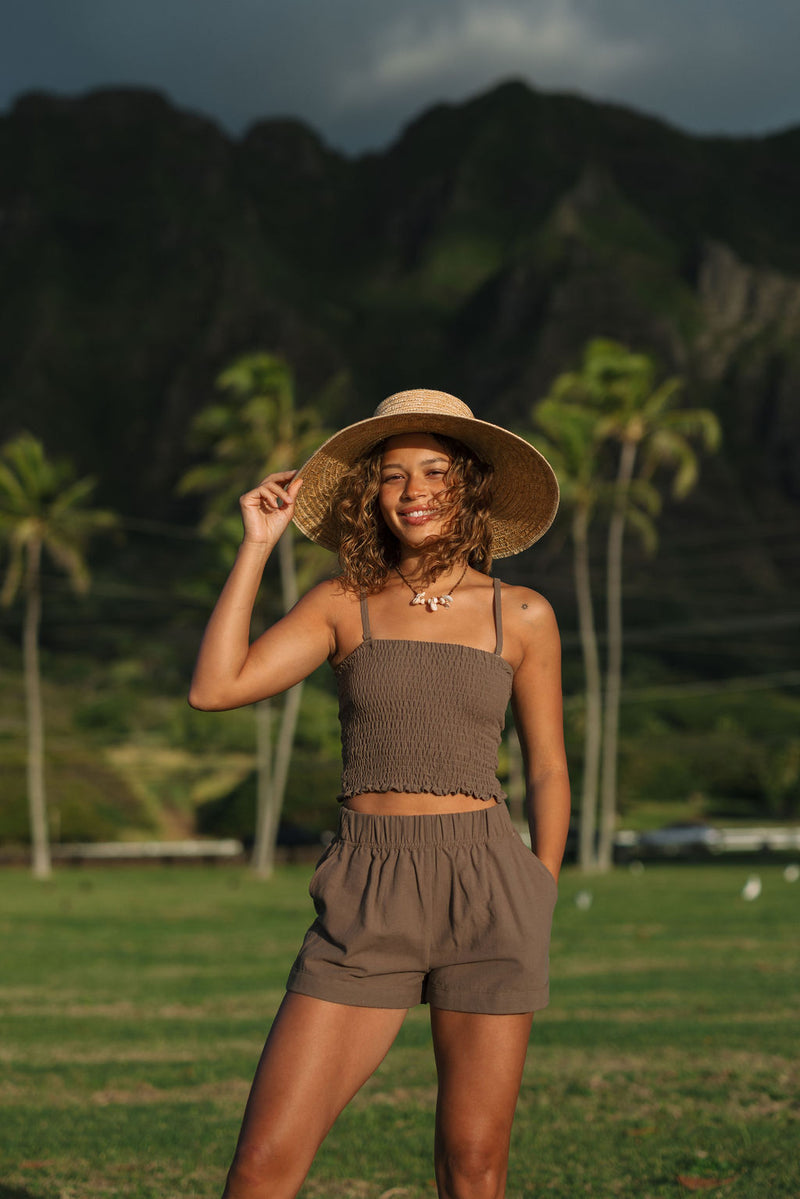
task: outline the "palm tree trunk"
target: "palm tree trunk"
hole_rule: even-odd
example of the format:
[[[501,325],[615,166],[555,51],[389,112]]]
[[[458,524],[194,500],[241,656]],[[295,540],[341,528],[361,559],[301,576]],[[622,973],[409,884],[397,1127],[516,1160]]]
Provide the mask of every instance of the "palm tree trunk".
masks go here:
[[[28,739],[27,778],[32,857],[32,873],[35,878],[47,878],[52,873],[48,828],[44,774],[44,729],[39,658],[39,629],[41,614],[41,585],[40,581],[41,541],[33,540],[28,546],[25,586],[25,610],[23,636],[23,661]]]
[[[274,758],[271,789],[272,795],[269,826],[264,830],[267,843],[267,874],[271,873],[274,866],[278,829],[284,801],[290,763],[302,695],[302,683],[298,683],[287,692],[283,703]]]
[[[602,722],[602,694],[600,665],[591,591],[588,533],[590,509],[579,505],[575,510],[572,523],[573,551],[573,569],[577,601],[579,630],[585,674],[585,712],[584,761],[579,846],[579,865],[585,871],[597,865],[595,841],[597,824],[597,804]]]
[[[251,864],[254,871],[259,877],[268,877],[272,871],[274,860],[274,845],[270,841],[273,824],[274,799],[273,795],[272,712],[271,700],[267,699],[255,704],[256,740],[256,814],[254,844]]]
[[[303,686],[302,681],[290,689],[284,698],[274,754],[272,753],[271,714],[265,716],[258,733],[259,749],[257,759],[257,821],[252,866],[258,877],[269,878],[274,870],[278,829],[285,796],[286,785],[299,712]],[[278,554],[284,611],[288,611],[297,602],[298,588],[291,526],[289,525],[278,544]]]
[[[603,723],[600,828],[598,851],[598,865],[601,870],[610,870],[613,859],[613,844],[617,811],[617,765],[623,641],[622,592],[622,558],[628,494],[638,447],[637,441],[623,441],[616,482],[616,498],[609,526],[607,569],[607,663],[605,700]]]
[[[297,574],[294,553],[294,543],[293,526],[289,523],[278,544],[278,554],[282,597],[284,612],[288,612],[298,601],[298,591]]]

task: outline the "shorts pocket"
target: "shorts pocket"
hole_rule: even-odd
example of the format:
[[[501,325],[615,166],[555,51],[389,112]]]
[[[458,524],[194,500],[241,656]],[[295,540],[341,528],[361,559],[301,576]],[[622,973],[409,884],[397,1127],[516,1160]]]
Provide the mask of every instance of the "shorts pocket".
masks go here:
[[[558,887],[557,881],[550,871],[538,856],[532,851],[527,849],[523,842],[523,846],[538,868],[546,877],[553,889],[557,891]]]
[[[552,888],[554,892],[558,893],[558,884],[556,880],[549,870],[537,855],[527,846],[518,833],[515,833],[515,838],[520,853],[524,858],[529,870],[532,866],[534,873],[544,877],[546,881]]]
[[[308,892],[312,899],[317,899],[320,894],[321,879],[327,865],[331,862],[336,851],[340,848],[341,842],[335,837],[326,848],[317,862],[316,866],[309,883]]]

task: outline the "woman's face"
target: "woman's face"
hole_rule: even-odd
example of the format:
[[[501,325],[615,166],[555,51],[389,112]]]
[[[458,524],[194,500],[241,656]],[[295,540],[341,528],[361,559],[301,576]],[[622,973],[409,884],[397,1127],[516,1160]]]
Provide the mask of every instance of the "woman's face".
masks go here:
[[[379,507],[387,526],[402,545],[410,550],[421,547],[427,539],[441,534],[444,515],[441,505],[442,493],[447,489],[446,476],[451,463],[451,457],[440,443],[430,434],[416,433],[392,437],[386,443],[381,460],[381,480],[378,498]]]

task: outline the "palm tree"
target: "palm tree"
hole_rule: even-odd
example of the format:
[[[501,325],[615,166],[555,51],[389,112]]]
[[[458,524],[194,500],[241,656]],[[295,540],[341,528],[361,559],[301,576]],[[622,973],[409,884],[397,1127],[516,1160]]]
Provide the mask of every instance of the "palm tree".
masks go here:
[[[600,660],[591,585],[589,529],[597,508],[609,509],[617,492],[606,476],[600,423],[604,393],[597,388],[595,376],[585,370],[561,373],[553,383],[547,397],[534,408],[533,419],[546,432],[547,442],[536,441],[555,468],[565,506],[571,511],[571,535],[573,546],[573,569],[585,682],[583,775],[578,859],[583,870],[597,866],[596,837],[603,708]],[[630,488],[628,517],[639,533],[649,551],[655,548],[656,535],[653,520],[661,504],[657,492],[647,481],[635,479]]]
[[[579,633],[584,667],[585,691],[583,774],[578,857],[580,866],[585,870],[594,866],[602,713],[601,672],[592,596],[589,551],[589,528],[594,511],[604,492],[604,484],[599,475],[599,444],[595,435],[598,414],[585,404],[580,377],[566,372],[555,380],[548,395],[533,409],[533,420],[547,433],[548,445],[538,438],[536,444],[548,458],[556,471],[563,501],[571,513],[571,535],[573,547],[573,572],[578,614]]]
[[[182,493],[205,492],[209,496],[201,530],[224,540],[238,540],[241,534],[236,505],[237,496],[252,488],[265,474],[303,462],[325,436],[313,411],[295,408],[293,375],[290,366],[278,356],[260,352],[242,356],[221,373],[216,382],[222,397],[199,413],[191,427],[197,444],[210,450],[210,459],[187,471],[180,483]],[[260,877],[269,877],[274,869],[275,847],[303,686],[297,683],[284,698],[277,735],[273,735],[273,704],[267,699],[256,705],[256,828],[252,868]],[[300,574],[304,583],[318,571],[319,559],[310,543],[299,563],[291,524],[277,545],[283,611],[288,611],[298,600]]]
[[[51,868],[44,772],[44,731],[39,654],[39,636],[42,606],[41,566],[43,549],[65,573],[75,592],[85,593],[89,585],[89,574],[84,555],[85,546],[93,533],[112,527],[117,520],[111,512],[85,507],[96,483],[91,478],[75,479],[71,464],[47,459],[42,444],[29,433],[23,433],[0,449],[0,535],[9,545],[9,560],[0,599],[5,606],[10,604],[21,589],[24,597],[23,639],[23,664],[28,740],[27,776],[33,876],[40,878],[49,876]]]
[[[675,376],[658,383],[655,361],[647,355],[634,353],[614,341],[598,338],[587,345],[582,374],[600,414],[595,433],[600,440],[616,440],[620,447],[608,535],[607,564],[607,657],[603,731],[598,862],[601,869],[611,868],[617,805],[617,764],[623,642],[622,589],[623,542],[626,524],[632,523],[653,543],[652,516],[656,510],[650,480],[661,466],[674,470],[671,489],[674,498],[683,498],[691,490],[699,474],[698,458],[690,442],[696,438],[707,451],[718,446],[721,432],[716,416],[708,410],[674,407],[684,382]],[[633,507],[632,498],[650,493],[650,514]],[[640,479],[633,478],[638,466]]]

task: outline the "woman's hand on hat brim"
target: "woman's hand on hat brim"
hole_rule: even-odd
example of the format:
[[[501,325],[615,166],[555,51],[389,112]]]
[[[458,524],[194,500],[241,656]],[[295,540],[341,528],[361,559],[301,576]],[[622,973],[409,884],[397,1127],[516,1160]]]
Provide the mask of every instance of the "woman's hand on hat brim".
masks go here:
[[[295,470],[272,473],[262,480],[256,488],[240,497],[240,507],[244,529],[244,541],[274,546],[292,519],[295,500],[303,481]]]

